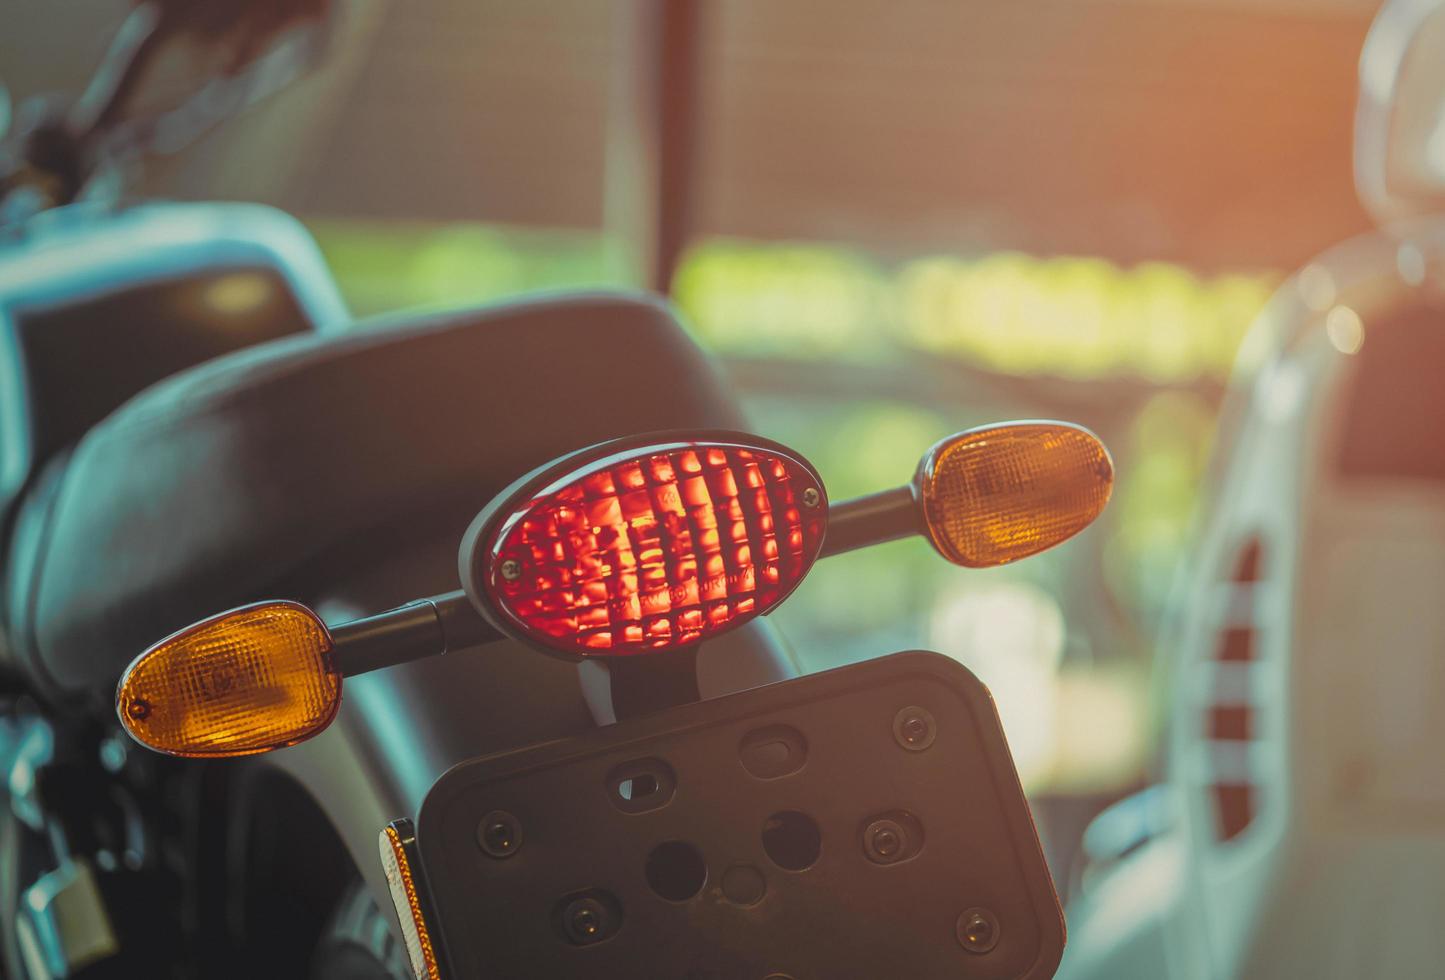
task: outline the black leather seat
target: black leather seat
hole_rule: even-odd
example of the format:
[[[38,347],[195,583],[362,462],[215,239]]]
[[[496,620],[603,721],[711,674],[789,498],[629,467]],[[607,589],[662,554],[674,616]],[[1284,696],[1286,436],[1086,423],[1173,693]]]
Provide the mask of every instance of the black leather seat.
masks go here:
[[[375,321],[341,337],[302,336],[253,347],[188,370],[141,393],[89,432],[22,513],[10,576],[8,630],[16,657],[43,687],[59,697],[91,692],[108,700],[123,666],[147,645],[198,619],[244,602],[279,597],[309,600],[360,563],[375,566],[423,541],[458,540],[469,519],[509,481],[555,456],[610,437],[669,428],[738,428],[741,416],[714,368],[662,304],[641,297],[585,295],[443,315]],[[414,598],[399,581],[395,603]]]

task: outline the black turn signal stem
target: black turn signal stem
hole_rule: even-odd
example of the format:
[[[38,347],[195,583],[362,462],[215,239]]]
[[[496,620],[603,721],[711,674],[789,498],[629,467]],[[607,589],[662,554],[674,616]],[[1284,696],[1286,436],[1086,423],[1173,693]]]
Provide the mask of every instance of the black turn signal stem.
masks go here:
[[[365,618],[342,624],[330,629],[337,666],[344,678],[501,639],[502,635],[476,610],[464,592],[459,590],[421,600]]]
[[[912,486],[902,486],[890,490],[831,504],[828,527],[819,557],[824,558],[889,541],[928,533]]]

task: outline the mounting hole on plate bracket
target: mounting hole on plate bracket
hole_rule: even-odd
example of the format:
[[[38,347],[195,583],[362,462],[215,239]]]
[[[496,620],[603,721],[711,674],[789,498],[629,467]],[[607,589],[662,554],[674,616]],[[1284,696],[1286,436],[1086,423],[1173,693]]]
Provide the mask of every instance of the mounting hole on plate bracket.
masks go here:
[[[707,882],[707,867],[702,854],[695,845],[682,840],[672,840],[657,845],[648,856],[645,867],[645,874],[650,887],[659,897],[672,902],[684,902],[696,896]]]
[[[609,797],[614,806],[625,813],[638,814],[658,809],[670,803],[676,791],[677,781],[673,768],[659,758],[644,758],[627,762],[615,767],[609,772],[606,782]]]
[[[768,857],[779,867],[785,870],[799,872],[804,871],[816,864],[821,852],[821,831],[816,821],[807,814],[797,811],[782,811],[774,814],[765,821],[761,835],[764,849]]]
[[[802,769],[807,760],[808,748],[806,738],[797,729],[787,725],[773,725],[755,729],[744,736],[739,747],[739,759],[749,774],[759,779],[775,779],[792,774]]]

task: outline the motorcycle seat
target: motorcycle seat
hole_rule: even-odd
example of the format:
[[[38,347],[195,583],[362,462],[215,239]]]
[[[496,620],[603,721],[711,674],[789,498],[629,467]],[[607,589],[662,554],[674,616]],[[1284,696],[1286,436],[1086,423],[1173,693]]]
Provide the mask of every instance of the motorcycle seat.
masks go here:
[[[147,646],[196,620],[237,605],[269,598],[312,599],[350,569],[380,564],[422,542],[457,541],[474,514],[512,480],[556,456],[608,438],[669,428],[738,428],[740,413],[713,365],[662,303],[641,296],[586,294],[434,315],[383,318],[339,336],[300,335],[248,348],[176,374],[140,393],[88,432],[24,500],[11,548],[7,622],[12,654],[43,690],[62,698],[91,693],[109,699],[123,667]],[[414,598],[401,581],[395,603]]]

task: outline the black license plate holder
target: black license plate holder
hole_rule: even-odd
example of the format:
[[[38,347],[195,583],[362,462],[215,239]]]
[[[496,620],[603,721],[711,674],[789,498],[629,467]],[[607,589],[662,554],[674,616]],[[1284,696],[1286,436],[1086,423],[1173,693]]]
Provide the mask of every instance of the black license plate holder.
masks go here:
[[[1065,941],[1062,914],[991,698],[971,672],[941,655],[914,650],[628,721],[580,736],[463,763],[445,774],[430,790],[418,817],[417,848],[444,962],[450,978],[742,980],[891,980],[895,978],[1048,978],[1056,970]],[[813,835],[805,822],[781,814],[803,814],[817,830],[817,856],[808,862]]]

